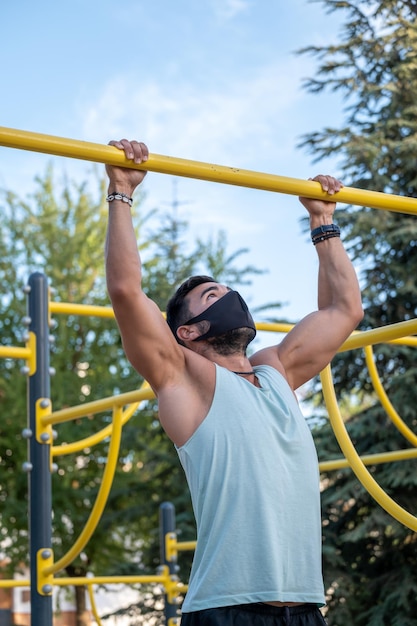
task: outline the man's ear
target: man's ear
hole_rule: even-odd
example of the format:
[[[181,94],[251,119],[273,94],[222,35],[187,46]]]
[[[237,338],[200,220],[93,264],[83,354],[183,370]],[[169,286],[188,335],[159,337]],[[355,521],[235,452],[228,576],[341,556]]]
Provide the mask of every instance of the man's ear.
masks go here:
[[[183,325],[178,327],[176,331],[177,336],[181,341],[186,342],[192,341],[199,337],[200,333],[197,324],[192,324],[190,325]]]

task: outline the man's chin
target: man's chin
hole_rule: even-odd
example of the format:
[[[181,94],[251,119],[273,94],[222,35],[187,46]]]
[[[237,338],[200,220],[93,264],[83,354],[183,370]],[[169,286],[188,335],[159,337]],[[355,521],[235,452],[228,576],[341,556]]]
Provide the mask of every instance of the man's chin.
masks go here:
[[[242,327],[244,328],[234,329],[216,337],[207,338],[206,340],[217,353],[223,356],[226,356],[234,354],[246,354],[247,345],[256,337],[256,331],[248,327]]]

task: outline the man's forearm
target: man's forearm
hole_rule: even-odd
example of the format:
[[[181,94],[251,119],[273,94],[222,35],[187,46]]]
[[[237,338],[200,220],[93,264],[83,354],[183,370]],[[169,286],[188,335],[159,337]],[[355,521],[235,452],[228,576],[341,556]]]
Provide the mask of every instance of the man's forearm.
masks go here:
[[[352,264],[339,238],[334,237],[316,244],[316,247],[319,258],[318,297],[318,308],[323,309],[332,306],[343,308],[347,311],[353,306],[355,307],[360,305],[361,299],[357,276]]]
[[[107,285],[110,296],[128,289],[133,289],[140,286],[141,278],[141,264],[131,214],[130,206],[121,200],[115,200],[109,204],[109,211],[108,226],[105,250],[106,272]]]

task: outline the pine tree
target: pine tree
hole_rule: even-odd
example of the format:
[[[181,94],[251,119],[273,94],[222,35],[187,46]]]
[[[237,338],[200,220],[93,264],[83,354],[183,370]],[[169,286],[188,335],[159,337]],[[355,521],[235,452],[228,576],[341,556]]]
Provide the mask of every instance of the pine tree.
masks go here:
[[[326,128],[303,137],[301,143],[317,160],[335,153],[341,162],[341,179],[349,186],[417,197],[417,4],[413,1],[318,0],[329,12],[338,11],[345,23],[338,43],[308,47],[299,52],[315,55],[318,62],[317,74],[304,85],[309,92],[318,93],[333,90],[343,96],[345,121],[341,128]],[[412,626],[417,624],[416,564],[416,535],[393,519],[377,505],[348,469],[323,475],[326,487],[323,493],[325,579],[329,597],[328,626],[351,624],[357,626]],[[350,253],[360,271],[365,314],[362,330],[415,318],[417,309],[417,222],[415,216],[351,207],[337,210],[336,217]],[[385,414],[373,390],[362,352],[356,350],[354,354],[340,355],[333,363],[334,377],[339,398],[355,398],[355,410],[345,416],[350,434],[360,454],[410,447]],[[416,433],[416,359],[413,347],[389,345],[374,346],[376,363],[384,386],[397,411],[411,429]],[[416,460],[369,468],[375,478],[391,497],[412,513],[417,514]],[[315,438],[321,458],[338,457],[341,453],[327,424],[316,429]]]

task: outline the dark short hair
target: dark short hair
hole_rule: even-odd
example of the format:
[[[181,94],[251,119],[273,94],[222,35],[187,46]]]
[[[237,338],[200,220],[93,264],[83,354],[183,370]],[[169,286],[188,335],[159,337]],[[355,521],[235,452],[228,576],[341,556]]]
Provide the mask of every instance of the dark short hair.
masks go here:
[[[183,324],[192,317],[192,313],[190,312],[186,298],[189,292],[199,285],[208,282],[218,282],[213,277],[202,275],[190,277],[180,285],[169,301],[166,308],[166,316],[167,322],[178,343],[182,344],[182,341],[177,337],[176,330]]]

